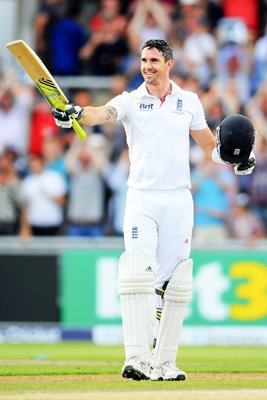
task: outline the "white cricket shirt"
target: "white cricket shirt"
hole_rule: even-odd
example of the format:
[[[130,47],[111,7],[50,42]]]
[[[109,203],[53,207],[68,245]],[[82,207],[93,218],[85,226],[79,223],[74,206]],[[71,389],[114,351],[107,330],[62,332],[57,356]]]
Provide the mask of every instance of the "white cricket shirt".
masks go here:
[[[147,92],[145,82],[132,92],[124,92],[107,103],[117,109],[119,120],[123,123],[126,133],[127,143],[129,147],[130,171],[128,182],[128,186],[136,189],[159,190],[169,190],[184,187],[190,188],[189,153],[189,129],[200,130],[207,127],[203,109],[197,95],[191,92],[183,90],[172,81],[172,92],[163,101]]]
[[[67,191],[66,183],[63,177],[58,173],[51,170],[45,170],[40,174],[31,174],[22,181],[21,194],[21,200],[27,204],[28,208],[28,218],[30,225],[40,226],[44,227],[51,226],[56,226],[62,223],[63,219],[63,207],[55,201],[55,198],[66,195]]]

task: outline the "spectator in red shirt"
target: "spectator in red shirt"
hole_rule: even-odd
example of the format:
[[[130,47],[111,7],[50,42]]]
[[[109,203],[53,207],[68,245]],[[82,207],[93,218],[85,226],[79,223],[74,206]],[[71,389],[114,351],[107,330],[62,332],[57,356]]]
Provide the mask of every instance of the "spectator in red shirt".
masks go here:
[[[58,135],[59,133],[59,128],[55,125],[53,117],[51,113],[51,107],[41,95],[37,94],[36,99],[31,118],[30,125],[30,135],[29,139],[28,152],[31,154],[41,154],[44,138],[51,136]]]

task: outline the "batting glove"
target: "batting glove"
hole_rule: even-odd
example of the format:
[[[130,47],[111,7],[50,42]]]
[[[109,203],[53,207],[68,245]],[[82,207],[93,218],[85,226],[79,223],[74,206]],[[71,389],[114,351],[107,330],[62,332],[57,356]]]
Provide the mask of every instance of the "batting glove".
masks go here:
[[[56,125],[62,128],[70,128],[72,127],[73,119],[74,119],[78,120],[82,118],[84,111],[84,109],[79,106],[74,105],[72,104],[68,104],[66,109],[63,111],[62,109],[58,108],[52,108],[52,114],[53,114]]]
[[[251,156],[246,163],[244,163],[238,164],[234,166],[234,171],[236,175],[247,175],[251,174],[256,164],[256,159],[254,154],[252,152]]]

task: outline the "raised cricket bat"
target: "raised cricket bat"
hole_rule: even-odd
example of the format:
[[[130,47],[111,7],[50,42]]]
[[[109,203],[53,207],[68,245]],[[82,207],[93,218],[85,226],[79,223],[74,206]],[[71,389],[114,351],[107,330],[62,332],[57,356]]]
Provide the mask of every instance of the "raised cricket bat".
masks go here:
[[[34,51],[30,47],[29,45],[22,40],[16,40],[6,44],[6,46],[16,60],[21,66],[34,83],[38,89],[52,107],[59,108],[64,110],[69,102],[67,98],[53,77],[44,64]],[[86,139],[86,133],[80,125],[77,120],[73,119],[73,128],[79,137],[82,139]]]

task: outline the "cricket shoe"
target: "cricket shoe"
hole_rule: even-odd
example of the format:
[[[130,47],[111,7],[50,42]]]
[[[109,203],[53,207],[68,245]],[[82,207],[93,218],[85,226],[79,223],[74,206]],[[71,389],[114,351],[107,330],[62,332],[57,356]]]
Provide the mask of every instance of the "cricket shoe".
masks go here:
[[[152,368],[151,369],[150,380],[157,381],[179,381],[186,380],[186,373],[183,371],[179,370],[176,366],[171,363],[167,362],[158,367]]]
[[[135,357],[132,357],[130,360],[126,361],[122,369],[122,377],[128,379],[132,379],[137,381],[144,380],[149,380],[150,378],[150,368],[149,364],[147,364],[139,360]]]

